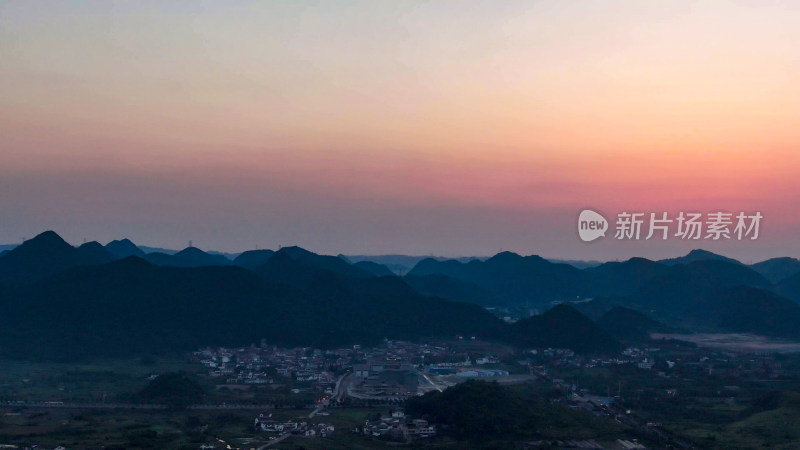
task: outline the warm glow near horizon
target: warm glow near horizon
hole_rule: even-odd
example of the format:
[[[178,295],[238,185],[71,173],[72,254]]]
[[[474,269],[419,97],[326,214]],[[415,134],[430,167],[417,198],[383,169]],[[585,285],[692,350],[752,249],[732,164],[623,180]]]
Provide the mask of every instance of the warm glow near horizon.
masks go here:
[[[130,238],[141,244],[179,247],[192,238],[200,247],[232,251],[297,244],[325,253],[491,254],[501,249],[565,258],[610,259],[631,256],[672,256],[698,246],[748,260],[785,255],[800,257],[800,26],[800,5],[790,1],[608,2],[370,1],[356,2],[137,2],[0,1],[0,244],[51,228],[70,240]],[[575,236],[575,216],[585,206],[611,213],[634,209],[649,212],[692,210],[763,211],[763,237],[754,242],[614,242],[580,243]]]

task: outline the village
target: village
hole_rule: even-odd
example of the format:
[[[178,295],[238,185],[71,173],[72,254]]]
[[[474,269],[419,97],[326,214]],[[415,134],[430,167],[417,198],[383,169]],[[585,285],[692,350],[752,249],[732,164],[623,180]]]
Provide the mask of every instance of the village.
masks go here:
[[[588,355],[561,348],[512,349],[500,344],[456,335],[452,339],[414,342],[387,339],[374,346],[355,345],[325,349],[308,347],[288,348],[263,344],[234,348],[218,347],[201,349],[185,355],[181,366],[193,374],[208,393],[202,403],[188,404],[186,412],[198,416],[198,423],[189,430],[208,448],[225,448],[217,438],[236,443],[235,449],[250,442],[277,448],[291,448],[304,445],[301,441],[318,440],[314,446],[340,445],[344,442],[363,442],[375,446],[448,438],[448,429],[432,417],[408,412],[407,400],[419,398],[429,392],[441,392],[471,380],[491,381],[521,392],[534,392],[549,403],[596,416],[636,431],[650,441],[668,443],[675,448],[689,448],[693,445],[670,423],[657,417],[697,404],[715,411],[735,411],[752,403],[777,384],[786,389],[800,389],[800,360],[796,355],[761,352],[746,353],[703,347],[684,341],[667,339],[655,340],[608,355]],[[44,400],[22,397],[0,399],[0,406],[7,409],[5,420],[22,423],[38,411],[67,415],[73,410],[131,410],[129,414],[146,413],[171,414],[164,405],[127,403],[60,397]],[[526,441],[525,448],[569,446],[575,448],[645,448],[645,442],[634,441],[630,435],[612,435],[613,441],[599,441],[568,434],[563,438]],[[157,374],[142,376],[144,382],[154,381]],[[230,422],[213,419],[218,414]]]
[[[656,422],[649,421],[630,405],[638,405],[644,410],[654,403],[691,401],[693,397],[712,396],[734,399],[748,394],[736,381],[746,384],[746,379],[778,379],[787,375],[778,355],[723,352],[672,340],[651,341],[650,345],[627,348],[617,355],[585,356],[568,349],[543,348],[515,352],[500,345],[468,337],[457,337],[448,341],[411,342],[388,340],[375,347],[352,346],[332,349],[300,348],[289,349],[266,345],[237,348],[208,348],[192,353],[192,361],[205,367],[207,376],[225,386],[280,385],[290,381],[292,395],[309,395],[309,417],[334,415],[336,408],[383,407],[382,412],[348,431],[363,438],[403,442],[437,436],[437,425],[421,417],[408,417],[403,410],[404,400],[435,390],[440,391],[467,380],[480,379],[511,385],[537,381],[537,385],[550,385],[551,401],[608,417],[677,443],[682,441]],[[275,421],[267,411],[255,417],[255,428],[275,438],[294,436],[325,438],[334,432],[335,426],[326,422],[312,424],[301,420]],[[597,380],[596,373],[615,373],[614,383]],[[622,440],[621,448],[644,448],[640,444]],[[715,380],[712,391],[706,381],[710,376]],[[585,448],[593,448],[590,440]]]

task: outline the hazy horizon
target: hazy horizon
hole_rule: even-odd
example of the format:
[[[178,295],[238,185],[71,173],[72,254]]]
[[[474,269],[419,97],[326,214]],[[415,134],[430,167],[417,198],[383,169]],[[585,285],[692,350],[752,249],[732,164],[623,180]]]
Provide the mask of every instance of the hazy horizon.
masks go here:
[[[423,253],[360,253],[344,251],[329,253],[311,248],[300,246],[305,249],[319,254],[336,255],[343,255],[349,257],[389,257],[393,256],[408,257],[418,257],[422,258],[429,257],[451,259],[464,259],[468,258],[483,259],[490,258],[501,252],[508,251],[520,254],[522,256],[539,256],[551,261],[564,262],[570,261],[587,263],[623,261],[635,257],[643,257],[656,261],[684,256],[692,250],[709,250],[701,244],[682,253],[645,256],[641,255],[632,255],[625,257],[605,259],[577,258],[569,258],[547,255],[534,252],[532,253],[518,252],[507,249],[499,249],[496,253],[486,254],[445,254]],[[172,252],[177,252],[189,247],[189,242],[174,247],[168,246],[155,245],[145,242],[139,242],[128,237],[121,237],[107,241],[100,241],[89,238],[84,238],[79,241],[64,240],[71,245],[77,247],[84,243],[95,241],[105,245],[114,240],[128,239],[140,248],[146,248],[150,251],[165,250]],[[201,246],[193,242],[191,246],[207,252],[229,255],[237,255],[246,251],[257,250],[271,250],[276,251],[283,247],[290,247],[298,244],[279,245],[274,247],[257,247],[234,250],[223,250]],[[746,264],[752,264],[768,259],[792,255],[775,255],[760,259],[755,259],[738,258],[732,254],[718,253],[722,256],[730,257]],[[22,242],[8,243],[0,242],[0,248],[18,246]],[[53,231],[63,238],[56,230],[43,230],[42,232]],[[25,236],[25,240],[31,239]]]
[[[53,228],[71,243],[127,237],[143,245],[182,249],[190,239],[200,248],[230,252],[292,244],[327,254],[493,255],[502,249],[560,259],[615,260],[638,256],[660,259],[702,248],[746,261],[800,255],[800,151],[800,27],[800,7],[790,2],[467,2],[371,1],[357,2],[47,2],[9,1],[0,3],[0,242],[12,243]],[[576,216],[584,207],[614,215],[619,212],[738,211],[763,213],[760,238],[754,241],[616,241],[610,236],[587,245],[576,238]]]

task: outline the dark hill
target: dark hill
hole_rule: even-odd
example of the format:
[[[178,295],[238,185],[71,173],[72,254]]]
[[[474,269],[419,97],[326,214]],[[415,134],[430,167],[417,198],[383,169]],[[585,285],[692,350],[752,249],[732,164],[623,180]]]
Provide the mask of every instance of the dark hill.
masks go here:
[[[603,315],[615,307],[622,305],[630,305],[634,303],[630,298],[621,296],[600,296],[588,301],[571,302],[570,305],[586,316],[595,321],[599,320]]]
[[[319,270],[323,270],[350,277],[370,277],[374,276],[371,272],[355,266],[340,258],[335,256],[317,254],[296,246],[290,247],[283,247],[275,254],[286,256],[299,263],[307,267]]]
[[[672,266],[668,272],[649,281],[632,295],[632,299],[638,304],[644,306],[646,311],[669,315],[678,320],[685,314],[701,308],[701,300],[707,297],[709,293],[718,291],[723,288],[741,285],[765,289],[771,289],[771,284],[764,277],[748,267],[737,263],[731,263],[719,260],[707,260]],[[661,320],[666,320],[660,315],[654,315]]]
[[[261,250],[252,250],[243,252],[233,260],[233,264],[253,270],[254,270],[263,265],[264,265],[275,252],[267,249],[263,249]]]
[[[192,267],[215,266],[222,266],[231,265],[232,263],[229,259],[221,255],[207,253],[195,247],[187,247],[187,248],[173,255],[169,255],[164,253],[150,253],[145,256],[146,260],[157,265],[172,267]]]
[[[88,259],[95,261],[98,263],[105,263],[119,258],[116,258],[109,253],[102,245],[95,241],[91,241],[83,244],[76,249]]]
[[[394,272],[393,272],[388,268],[384,265],[369,261],[360,261],[352,265],[358,268],[366,271],[376,276],[395,276]]]
[[[647,282],[670,271],[670,268],[662,264],[643,258],[632,258],[623,262],[607,262],[595,267],[585,269],[585,273],[591,278],[593,294],[597,296],[627,295],[639,288]]]
[[[280,250],[272,255],[266,263],[256,269],[255,272],[265,279],[277,283],[282,283],[294,286],[301,289],[320,290],[314,286],[326,280],[331,280],[340,281],[344,276],[351,279],[361,277],[349,277],[336,272],[318,267],[299,260],[294,258],[287,252]],[[357,268],[359,275],[361,275],[361,270]],[[371,274],[366,274],[371,277]]]
[[[767,336],[795,339],[800,338],[800,305],[790,300],[768,291],[747,286],[735,286],[708,293],[701,306],[693,313],[701,316],[694,319],[712,323],[723,330],[752,333]]]
[[[461,262],[468,262],[475,259],[486,259],[481,257],[461,257],[449,258],[441,257],[421,256],[389,254],[390,255],[341,255],[340,253],[339,257],[343,258],[349,262],[354,263],[362,261],[371,261],[385,266],[391,270],[396,274],[401,275],[407,274],[416,264],[425,259],[433,259],[438,261],[451,260],[455,260]]]
[[[509,342],[521,347],[530,348],[568,348],[580,353],[611,353],[621,350],[621,344],[595,323],[572,307],[565,304],[560,304],[540,315],[521,320],[511,325],[507,331],[506,335]]]
[[[0,291],[0,357],[71,360],[103,356],[126,356],[190,350],[210,345],[233,346],[249,345],[262,339],[281,345],[329,346],[379,342],[383,338],[414,339],[426,336],[451,336],[457,334],[478,334],[498,329],[501,322],[480,307],[420,296],[397,277],[350,279],[326,272],[330,276],[300,289],[266,280],[249,270],[233,266],[178,268],[155,266],[134,256],[107,264],[74,268],[35,284]]]
[[[27,241],[0,257],[0,283],[9,284],[18,284],[32,282],[72,267],[102,263],[108,261],[103,256],[92,250],[93,246],[77,249],[66,242],[57,234],[52,231],[46,231]]]
[[[780,258],[773,258],[751,265],[750,267],[764,276],[773,283],[777,283],[796,274],[800,274],[800,260],[788,257],[782,257]]]
[[[419,262],[408,274],[416,276],[440,274],[480,286],[492,295],[504,300],[508,304],[524,305],[529,303],[541,305],[557,300],[568,300],[586,296],[592,292],[590,280],[586,273],[567,264],[552,263],[536,255],[524,257],[510,252],[502,252],[485,261],[474,260],[464,264],[455,260],[441,261],[426,259]]]
[[[173,409],[182,409],[190,405],[200,403],[205,396],[205,393],[200,385],[192,378],[185,373],[177,372],[171,372],[159,375],[141,390],[134,394],[134,400],[144,403],[165,405]]]
[[[485,289],[472,283],[462,281],[445,275],[433,274],[420,276],[410,275],[403,277],[404,281],[412,287],[418,292],[426,296],[438,297],[453,301],[472,303],[484,306],[493,306],[504,305],[505,302],[490,295]]]
[[[624,342],[633,343],[639,343],[649,340],[650,333],[668,333],[674,330],[669,327],[650,318],[644,314],[629,308],[617,306],[605,313],[597,322],[600,327],[616,338]]]
[[[785,279],[780,281],[776,286],[777,291],[782,295],[796,302],[800,303],[800,273],[790,276]]]
[[[425,258],[420,261],[409,271],[408,275],[419,275],[442,274],[457,278],[466,271],[465,266],[469,263],[464,263],[454,260],[446,260],[442,261],[432,258]]]
[[[657,262],[667,265],[686,264],[699,261],[722,261],[737,264],[741,264],[739,261],[708,251],[700,249],[694,249],[684,256],[675,258],[664,259]]]
[[[136,256],[141,258],[145,258],[145,253],[131,241],[127,238],[125,239],[112,241],[106,244],[105,248],[114,258],[119,259],[125,258],[131,256]]]
[[[792,329],[798,322],[792,322],[800,312],[800,306],[795,303],[772,292],[773,286],[763,276],[746,266],[717,260],[708,260],[673,266],[669,272],[648,282],[630,297],[630,303],[621,305],[647,312],[649,316],[671,325],[682,327],[697,327],[708,330],[732,332],[750,332],[771,336],[788,336],[793,334]]]

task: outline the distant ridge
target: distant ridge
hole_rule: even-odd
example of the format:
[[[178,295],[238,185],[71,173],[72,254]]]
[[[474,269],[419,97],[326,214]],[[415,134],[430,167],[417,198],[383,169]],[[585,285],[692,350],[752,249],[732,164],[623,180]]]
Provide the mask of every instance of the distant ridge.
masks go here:
[[[352,277],[373,277],[372,273],[349,263],[340,257],[325,255],[319,255],[297,246],[292,246],[280,248],[271,259],[283,255],[297,262],[313,269],[329,271],[341,275]]]
[[[395,276],[397,275],[387,267],[381,264],[376,263],[371,261],[360,261],[354,264],[354,266],[378,276]]]
[[[590,280],[586,272],[567,264],[553,263],[537,255],[523,256],[510,252],[501,252],[485,261],[473,260],[465,264],[456,260],[438,261],[430,258],[420,261],[407,275],[418,276],[440,274],[465,282],[476,284],[497,298],[504,299],[507,304],[528,304],[537,305],[548,304],[553,301],[564,301],[589,296],[592,292]]]
[[[715,260],[738,264],[743,264],[737,260],[730,258],[701,249],[695,249],[690,251],[687,255],[681,257],[658,260],[658,262],[666,265],[687,264],[693,262],[700,261]]]
[[[252,250],[243,252],[233,260],[234,264],[253,270],[265,264],[275,252],[267,249],[263,249],[261,250]]]
[[[234,265],[181,268],[154,265],[134,256],[104,264],[72,268],[35,283],[12,290],[0,290],[0,357],[69,360],[108,356],[126,356],[190,350],[209,345],[247,346],[262,339],[279,345],[322,346],[377,343],[386,338],[406,339],[463,334],[491,334],[503,323],[479,306],[423,297],[397,277],[348,277],[328,270],[314,268],[294,259],[286,252],[277,252],[268,262],[270,273],[276,274],[286,265],[285,273],[296,275],[304,270],[320,275],[296,285],[283,277],[266,278],[252,271]]]
[[[564,264],[568,264],[579,269],[583,269],[598,266],[604,263],[602,261],[592,260],[583,260],[567,259],[547,258],[550,262]]]
[[[769,259],[749,266],[763,275],[769,280],[774,283],[778,283],[796,274],[800,273],[800,260],[788,257],[781,257]]]
[[[448,300],[478,304],[484,306],[505,306],[505,301],[495,297],[490,294],[484,289],[476,284],[456,279],[445,275],[437,274],[429,275],[407,275],[402,279],[419,292],[424,295],[443,298]]]
[[[643,258],[636,257],[622,262],[609,262],[585,269],[584,272],[589,276],[592,287],[593,296],[628,295],[650,280],[668,273],[671,269],[666,265]]]
[[[172,255],[161,253],[150,253],[145,255],[145,259],[153,264],[172,267],[192,267],[215,266],[224,266],[234,264],[229,259],[221,255],[211,254],[205,252],[195,247],[188,247]]]
[[[109,262],[117,258],[107,251],[106,248],[96,241],[91,241],[83,244],[77,248],[79,252],[86,256],[86,258],[98,264]]]
[[[37,280],[72,267],[108,262],[102,254],[98,254],[96,247],[92,245],[78,249],[65,242],[59,235],[52,231],[45,231],[4,254],[0,258],[0,282],[10,284],[25,283]]]
[[[137,246],[146,254],[155,253],[163,253],[168,255],[172,255],[178,252],[179,250],[170,249],[158,247],[154,247],[142,245]]]
[[[397,254],[375,255],[346,255],[340,254],[339,256],[352,263],[357,263],[363,261],[368,261],[383,265],[392,270],[395,274],[404,275],[412,269],[416,264],[425,259],[433,259],[439,261],[453,260],[461,262],[468,262],[474,260],[484,260],[489,258],[484,256],[466,257],[458,257],[454,258],[428,255],[428,256],[403,255]]]
[[[117,258],[125,258],[129,256],[136,256],[141,258],[145,258],[145,253],[131,241],[126,238],[121,240],[115,240],[108,243],[105,247],[108,252]]]
[[[554,263],[539,256],[502,252],[488,259],[453,260],[423,259],[405,277],[395,276],[387,267],[372,261],[351,262],[347,256],[321,255],[299,247],[247,251],[232,259],[191,246],[173,254],[147,253],[126,238],[103,245],[93,241],[74,247],[49,230],[0,255],[0,327],[25,333],[14,320],[24,318],[31,330],[44,336],[57,328],[41,311],[78,306],[82,300],[101,294],[103,302],[122,297],[124,289],[137,294],[133,305],[147,305],[146,297],[162,291],[189,303],[164,311],[164,319],[179,321],[194,308],[191,298],[213,302],[234,300],[241,287],[223,280],[234,279],[249,286],[248,301],[271,301],[285,295],[288,303],[301,302],[305,309],[292,309],[283,304],[266,312],[248,303],[259,314],[281,314],[299,333],[295,342],[311,342],[310,330],[331,330],[326,340],[354,341],[361,337],[381,339],[380,334],[416,337],[461,331],[523,345],[562,346],[584,352],[610,348],[607,340],[587,323],[580,311],[605,324],[616,321],[640,337],[656,322],[692,331],[747,332],[800,340],[800,271],[800,261],[793,258],[774,258],[751,266],[707,251],[695,250],[682,257],[660,262],[637,258],[580,269],[568,264]],[[511,314],[532,308],[550,311],[507,327],[484,307],[507,308]],[[131,309],[108,320],[133,332],[151,311]],[[51,319],[60,321],[74,313],[94,317],[95,305],[85,304],[82,309],[62,311]],[[560,334],[569,328],[594,337],[599,347]],[[332,317],[348,323],[348,329],[329,323]],[[127,276],[113,282],[116,271]],[[12,342],[19,336],[13,333],[4,336]],[[91,274],[74,285],[79,274]],[[158,297],[169,305],[171,297]],[[615,333],[623,341],[633,338]],[[10,341],[0,340],[0,349]],[[440,311],[433,321],[432,310]],[[550,309],[557,302],[565,305]],[[36,334],[27,337],[34,343]],[[140,277],[151,273],[155,278]],[[219,305],[208,303],[211,310]]]

